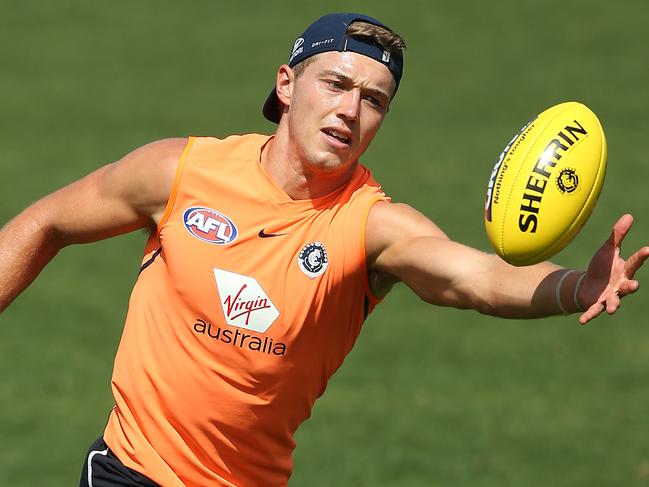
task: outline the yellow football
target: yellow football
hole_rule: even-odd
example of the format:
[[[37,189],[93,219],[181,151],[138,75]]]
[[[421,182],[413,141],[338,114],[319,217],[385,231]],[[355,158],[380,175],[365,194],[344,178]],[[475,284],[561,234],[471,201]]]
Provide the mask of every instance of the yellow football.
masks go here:
[[[485,224],[488,237],[497,254],[512,265],[531,265],[547,259],[559,252],[574,238],[590,215],[596,203],[604,181],[607,156],[607,147],[604,131],[596,115],[585,105],[575,102],[565,102],[545,110],[523,127],[506,146],[494,166],[488,185],[485,208]]]

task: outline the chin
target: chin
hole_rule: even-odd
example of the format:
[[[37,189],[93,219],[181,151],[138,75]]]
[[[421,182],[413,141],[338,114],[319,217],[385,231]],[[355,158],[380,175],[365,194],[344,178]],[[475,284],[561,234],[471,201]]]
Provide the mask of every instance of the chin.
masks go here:
[[[328,153],[327,153],[313,159],[309,164],[312,167],[324,172],[333,173],[340,171],[341,169],[350,165],[351,161],[351,157],[342,157]]]

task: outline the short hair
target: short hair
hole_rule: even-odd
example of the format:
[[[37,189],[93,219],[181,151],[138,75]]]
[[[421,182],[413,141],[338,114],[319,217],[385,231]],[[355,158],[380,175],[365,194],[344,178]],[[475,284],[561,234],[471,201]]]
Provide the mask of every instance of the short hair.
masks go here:
[[[347,30],[347,34],[352,37],[366,39],[380,45],[383,49],[388,51],[392,54],[396,54],[401,51],[407,48],[405,40],[398,34],[387,28],[366,22],[362,21],[357,21],[350,24]]]

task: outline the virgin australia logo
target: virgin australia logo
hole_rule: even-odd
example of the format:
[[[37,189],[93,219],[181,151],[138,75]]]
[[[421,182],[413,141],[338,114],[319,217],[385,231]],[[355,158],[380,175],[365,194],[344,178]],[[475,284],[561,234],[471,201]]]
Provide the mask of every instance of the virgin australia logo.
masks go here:
[[[262,333],[266,332],[279,315],[279,312],[259,284],[254,278],[220,269],[213,268],[221,304],[226,323],[229,325]]]

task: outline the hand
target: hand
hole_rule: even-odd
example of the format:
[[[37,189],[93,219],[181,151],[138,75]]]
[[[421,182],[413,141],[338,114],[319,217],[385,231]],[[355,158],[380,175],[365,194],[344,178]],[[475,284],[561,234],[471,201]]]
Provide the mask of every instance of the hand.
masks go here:
[[[649,256],[649,246],[642,247],[625,261],[620,255],[622,242],[633,224],[633,216],[627,213],[616,222],[610,236],[594,255],[589,265],[577,298],[579,302],[584,304],[587,308],[579,318],[579,322],[583,325],[598,316],[605,310],[609,314],[615,313],[620,306],[621,298],[628,294],[634,293],[639,287],[639,282],[634,279],[634,274],[643,264]]]

